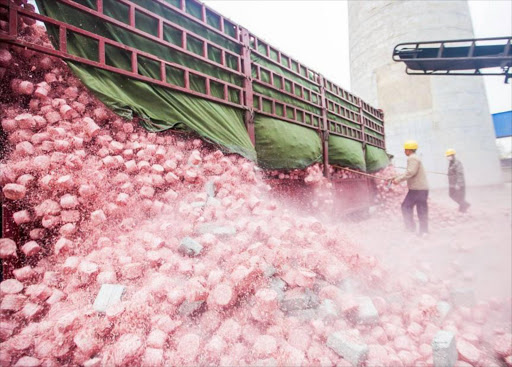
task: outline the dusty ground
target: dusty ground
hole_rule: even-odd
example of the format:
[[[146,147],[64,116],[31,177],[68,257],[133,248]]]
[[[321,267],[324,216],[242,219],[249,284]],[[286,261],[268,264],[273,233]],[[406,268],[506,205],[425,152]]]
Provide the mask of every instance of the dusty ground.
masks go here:
[[[436,220],[435,213],[431,213],[431,234],[425,240],[404,232],[401,216],[393,216],[384,218],[374,215],[369,220],[359,223],[345,224],[351,236],[361,244],[365,252],[375,255],[388,271],[398,277],[402,274],[414,274],[419,271],[437,282],[450,282],[450,288],[458,287],[473,289],[477,300],[488,301],[494,297],[511,299],[512,293],[512,240],[511,217],[512,185],[508,183],[501,186],[468,189],[467,199],[472,205],[466,217],[457,219],[454,225],[445,225]],[[446,190],[432,191],[430,200],[439,204],[450,210],[457,216],[457,205],[449,199]],[[512,307],[509,320],[512,319]]]

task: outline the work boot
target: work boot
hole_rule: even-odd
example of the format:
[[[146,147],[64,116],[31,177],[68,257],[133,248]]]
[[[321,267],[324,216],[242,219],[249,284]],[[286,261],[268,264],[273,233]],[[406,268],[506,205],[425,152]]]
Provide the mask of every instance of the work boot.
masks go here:
[[[459,211],[463,213],[467,212],[467,209],[472,205],[470,204],[466,202],[467,203],[463,203],[459,208]]]

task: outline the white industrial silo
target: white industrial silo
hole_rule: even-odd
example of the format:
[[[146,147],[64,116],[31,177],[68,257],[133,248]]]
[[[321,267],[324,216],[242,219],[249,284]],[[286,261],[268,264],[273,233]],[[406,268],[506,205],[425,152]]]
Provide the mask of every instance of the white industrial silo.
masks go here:
[[[472,76],[414,76],[405,74],[405,64],[392,61],[392,52],[395,45],[404,42],[430,41],[474,38],[473,28],[467,1],[396,1],[392,0],[370,1],[348,1],[351,75],[352,91],[366,101],[384,110],[385,114],[387,151],[395,155],[395,166],[406,166],[401,143],[408,139],[416,139],[420,145],[419,153],[427,170],[445,172],[448,164],[444,156],[445,148],[454,148],[464,165],[467,185],[488,185],[502,182],[494,131],[482,77]],[[447,177],[429,173],[431,188],[447,186]]]

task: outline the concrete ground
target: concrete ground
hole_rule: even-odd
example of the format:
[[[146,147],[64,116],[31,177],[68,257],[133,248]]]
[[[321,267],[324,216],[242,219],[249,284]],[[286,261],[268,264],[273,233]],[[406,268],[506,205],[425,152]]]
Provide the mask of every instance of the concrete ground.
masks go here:
[[[511,299],[512,295],[512,238],[511,219],[512,185],[508,183],[500,186],[468,188],[467,199],[472,205],[468,213],[461,217],[457,210],[457,205],[448,198],[447,190],[436,190],[431,193],[430,202],[443,207],[443,212],[453,213],[455,224],[449,224],[437,218],[439,210],[432,209],[430,214],[431,232],[428,238],[420,239],[416,235],[404,233],[401,215],[382,217],[376,214],[366,221],[358,223],[346,224],[348,231],[355,241],[359,242],[367,254],[376,256],[389,271],[398,275],[404,272],[411,274],[418,270],[439,279],[449,279],[453,287],[462,287],[474,289],[477,300],[488,300],[494,297]]]

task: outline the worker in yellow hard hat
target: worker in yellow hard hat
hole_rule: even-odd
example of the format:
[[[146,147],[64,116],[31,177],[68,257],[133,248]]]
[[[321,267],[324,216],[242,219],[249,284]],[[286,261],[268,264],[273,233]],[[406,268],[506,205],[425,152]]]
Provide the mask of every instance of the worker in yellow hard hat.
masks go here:
[[[405,173],[392,179],[395,184],[407,180],[408,192],[401,206],[405,226],[407,231],[415,232],[416,228],[413,216],[414,207],[416,207],[419,223],[419,232],[420,236],[425,236],[428,232],[428,205],[427,201],[429,192],[429,187],[425,171],[422,163],[420,159],[416,154],[418,147],[418,143],[413,140],[407,140],[404,145],[404,151],[407,158],[407,168]]]
[[[445,155],[449,161],[448,171],[449,191],[449,195],[459,206],[459,212],[466,212],[470,205],[465,199],[465,183],[464,172],[462,164],[459,160],[456,159],[456,151],[453,149],[448,149],[445,153]]]

